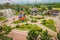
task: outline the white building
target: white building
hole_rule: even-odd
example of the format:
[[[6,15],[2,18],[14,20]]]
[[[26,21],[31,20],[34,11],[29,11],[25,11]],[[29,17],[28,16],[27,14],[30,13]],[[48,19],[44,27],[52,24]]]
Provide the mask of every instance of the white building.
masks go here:
[[[8,18],[14,16],[15,12],[14,10],[10,9],[2,9],[1,11],[0,9],[0,13],[3,13],[3,16]]]

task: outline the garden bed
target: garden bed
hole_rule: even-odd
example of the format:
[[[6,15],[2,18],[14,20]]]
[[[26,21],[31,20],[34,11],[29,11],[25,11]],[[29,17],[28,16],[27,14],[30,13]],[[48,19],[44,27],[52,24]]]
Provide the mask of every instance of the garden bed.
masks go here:
[[[22,30],[26,30],[37,29],[41,29],[38,25],[34,24],[24,24],[22,25],[16,26],[17,29]]]
[[[43,25],[56,32],[56,30],[57,32],[56,27],[53,20],[51,19],[47,20],[43,20],[42,23]]]
[[[21,22],[26,22],[30,19],[27,19],[23,20],[19,20],[13,21],[14,24],[23,23]]]

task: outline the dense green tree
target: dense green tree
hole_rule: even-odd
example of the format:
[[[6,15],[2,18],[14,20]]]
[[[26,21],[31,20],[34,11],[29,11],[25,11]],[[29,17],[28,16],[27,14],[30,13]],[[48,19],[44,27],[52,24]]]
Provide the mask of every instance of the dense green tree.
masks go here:
[[[46,9],[46,7],[41,7],[41,8],[44,12]]]
[[[5,34],[7,34],[12,31],[12,28],[10,26],[4,25],[5,26],[1,26],[0,29],[0,33]],[[4,31],[4,32],[3,33],[3,31]]]
[[[3,30],[1,26],[0,25],[0,34]]]
[[[48,6],[48,10],[52,10],[52,6]]]
[[[51,35],[47,32],[49,31],[42,31],[44,32],[40,33],[41,38],[39,39],[44,40],[51,40]]]
[[[30,40],[37,40],[38,35],[40,35],[37,33],[39,32],[34,29],[33,29],[29,31],[27,39]]]
[[[57,36],[58,40],[60,40],[60,31],[58,34],[57,32]]]
[[[43,31],[39,29],[33,29],[29,31],[27,39],[30,40],[51,40],[51,35],[47,32],[49,31]]]
[[[0,39],[3,40],[14,40],[10,37],[6,36],[6,33],[7,35],[10,31],[11,33],[12,28],[10,26],[4,25],[5,26],[0,26]]]
[[[12,28],[10,26],[4,25],[3,30],[3,32],[4,30],[6,34],[7,34],[12,31]]]

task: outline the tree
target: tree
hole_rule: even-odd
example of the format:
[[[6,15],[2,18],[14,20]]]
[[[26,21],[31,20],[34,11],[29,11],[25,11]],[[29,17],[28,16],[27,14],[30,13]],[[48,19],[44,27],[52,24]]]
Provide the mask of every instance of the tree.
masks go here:
[[[38,29],[33,29],[29,31],[27,39],[30,40],[51,40],[51,35],[47,32],[49,31],[45,31]]]
[[[60,31],[58,34],[57,32],[57,36],[58,40],[60,40]]]
[[[46,10],[46,7],[44,7],[40,8],[44,11]]]
[[[48,6],[48,10],[52,10],[52,6]]]
[[[51,40],[51,36],[48,32],[47,30],[45,31],[44,31],[41,33],[40,34],[41,38],[39,39],[44,40]]]
[[[27,39],[30,40],[37,40],[38,35],[40,35],[37,33],[39,32],[34,29],[33,29],[29,31]]]
[[[7,34],[12,31],[12,28],[9,26],[5,25],[3,28],[3,29],[5,32],[5,34]]]
[[[0,33],[5,34],[7,34],[12,31],[12,28],[10,26],[4,25],[5,26],[1,26],[0,29]],[[4,32],[3,33],[3,31],[4,31]]]
[[[0,34],[2,31],[2,27],[0,25]]]
[[[5,26],[0,26],[0,39],[3,40],[12,40],[14,39],[5,35],[8,34],[10,31],[11,33],[12,28],[10,26],[4,25]]]

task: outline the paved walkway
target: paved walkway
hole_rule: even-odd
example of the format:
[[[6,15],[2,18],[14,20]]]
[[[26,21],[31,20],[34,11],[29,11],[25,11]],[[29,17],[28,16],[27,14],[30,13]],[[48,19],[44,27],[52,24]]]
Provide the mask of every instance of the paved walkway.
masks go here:
[[[12,39],[15,40],[28,40],[26,39],[28,31],[24,31],[13,29],[12,32],[10,32],[7,36],[14,38]]]
[[[22,31],[20,31],[15,29],[13,30],[12,31],[8,36],[14,37],[13,38],[13,40],[26,40],[27,32],[25,31],[26,32]],[[40,25],[40,21],[39,19],[37,23],[33,23],[29,21],[27,22],[31,24],[36,24],[40,26],[40,28],[44,29],[42,30],[47,30],[51,35],[56,36],[57,34],[57,33],[48,28],[41,24]],[[12,25],[13,27],[13,24],[11,24],[14,20],[11,19],[13,18],[9,19],[10,20],[5,23],[8,25]],[[16,18],[17,21],[18,17],[17,16],[13,17]],[[57,23],[57,25],[59,21],[56,21]],[[48,18],[47,17],[47,19],[48,19]],[[49,19],[50,19],[50,18],[49,17]],[[53,19],[53,18],[52,17],[52,19]],[[54,20],[55,22],[55,19]],[[57,20],[57,19],[56,18],[56,20]],[[58,26],[59,26],[60,25],[58,25]],[[58,28],[58,27],[57,26],[57,28]],[[60,28],[59,27],[59,29],[60,29]]]

